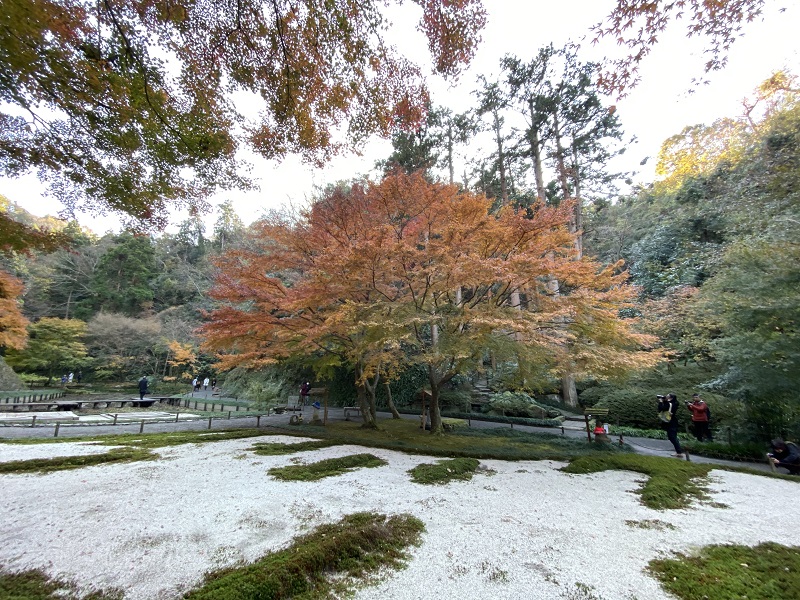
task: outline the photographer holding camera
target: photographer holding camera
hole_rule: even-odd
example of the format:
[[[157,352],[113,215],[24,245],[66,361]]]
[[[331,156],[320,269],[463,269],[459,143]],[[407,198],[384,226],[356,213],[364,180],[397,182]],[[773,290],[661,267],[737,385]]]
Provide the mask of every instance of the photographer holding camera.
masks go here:
[[[665,396],[661,395],[657,395],[659,416],[666,431],[668,439],[672,444],[675,450],[674,457],[683,458],[683,451],[677,436],[678,428],[677,412],[678,408],[678,403],[676,395],[673,392]]]
[[[785,442],[782,438],[777,438],[771,441],[772,452],[767,455],[774,466],[786,468],[790,474],[796,475],[800,474],[800,448],[792,442]]]

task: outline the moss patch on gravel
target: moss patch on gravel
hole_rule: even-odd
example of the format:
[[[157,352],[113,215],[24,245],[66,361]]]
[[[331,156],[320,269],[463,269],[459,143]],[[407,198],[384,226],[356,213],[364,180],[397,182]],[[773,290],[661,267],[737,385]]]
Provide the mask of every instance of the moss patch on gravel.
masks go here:
[[[800,549],[769,542],[753,547],[738,545],[714,545],[702,548],[694,555],[679,555],[675,558],[652,560],[649,564],[649,570],[669,593],[683,600],[731,600],[745,598],[749,600],[767,600],[797,598],[800,591]]]
[[[123,594],[121,590],[101,591],[95,591],[80,595],[77,587],[74,583],[50,577],[40,570],[28,570],[23,572],[10,573],[0,572],[0,598],[8,600],[122,600]]]
[[[568,473],[579,474],[593,473],[608,470],[629,470],[647,475],[648,479],[638,492],[644,505],[654,509],[673,509],[688,507],[693,500],[708,500],[706,484],[708,474],[716,465],[693,463],[678,459],[649,456],[617,454],[578,457],[561,470]]]
[[[315,440],[296,443],[272,443],[266,442],[254,444],[251,450],[256,454],[269,456],[290,454],[298,452],[311,451],[328,447],[340,444],[338,442],[330,440]]]
[[[116,448],[105,453],[99,454],[72,456],[65,456],[4,462],[0,462],[0,474],[43,473],[81,468],[90,466],[157,459],[158,455],[152,453],[148,450],[136,448]]]
[[[235,600],[305,598],[320,599],[345,596],[383,568],[401,568],[408,557],[407,548],[419,544],[424,525],[420,520],[410,515],[389,516],[369,513],[357,513],[345,517],[337,523],[321,526],[309,534],[298,538],[288,548],[268,555],[249,565],[229,568],[209,574],[201,587],[186,594],[184,600]]]
[[[277,479],[285,481],[315,481],[328,477],[343,474],[359,468],[372,468],[387,465],[386,461],[371,454],[365,453],[324,460],[307,464],[272,468],[267,472]]]
[[[435,464],[425,463],[418,465],[407,472],[411,475],[411,479],[414,483],[425,484],[445,484],[455,480],[470,480],[480,464],[478,460],[473,458],[456,458],[454,459],[437,461]]]

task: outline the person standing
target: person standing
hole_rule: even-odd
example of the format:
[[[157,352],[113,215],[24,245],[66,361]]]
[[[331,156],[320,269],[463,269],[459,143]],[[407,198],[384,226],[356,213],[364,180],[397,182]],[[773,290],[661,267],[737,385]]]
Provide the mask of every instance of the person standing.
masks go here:
[[[143,376],[138,383],[138,387],[139,391],[140,401],[143,400],[144,396],[147,392],[148,384],[148,380],[146,376]]]
[[[303,408],[305,406],[308,399],[311,387],[310,388],[310,383],[307,381],[301,385],[300,390],[300,403]]]
[[[675,452],[674,457],[683,457],[683,451],[677,436],[678,428],[678,421],[677,417],[678,403],[676,395],[673,392],[665,396],[657,395],[659,416],[667,433],[667,437],[674,447]]]
[[[206,390],[207,392],[210,381],[211,380],[207,377],[205,377],[203,383],[203,388],[205,392]]]
[[[709,441],[713,441],[710,431],[709,422],[709,416],[710,412],[706,403],[700,398],[699,394],[693,394],[692,403],[686,403],[687,408],[692,412],[692,420],[695,436],[701,443],[706,437]]]

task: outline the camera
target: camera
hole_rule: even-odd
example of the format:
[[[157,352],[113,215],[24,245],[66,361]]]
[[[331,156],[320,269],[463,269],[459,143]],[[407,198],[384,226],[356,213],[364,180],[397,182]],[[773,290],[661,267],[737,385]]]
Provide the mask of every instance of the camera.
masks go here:
[[[662,395],[656,395],[657,399],[661,400],[665,399],[666,396]]]

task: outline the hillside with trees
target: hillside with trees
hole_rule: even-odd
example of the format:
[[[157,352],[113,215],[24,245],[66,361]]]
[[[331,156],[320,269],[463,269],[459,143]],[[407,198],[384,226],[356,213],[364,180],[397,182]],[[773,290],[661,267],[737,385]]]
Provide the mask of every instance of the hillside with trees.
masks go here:
[[[13,1],[8,16],[26,26],[0,39],[3,94],[0,169],[12,177],[36,168],[70,210],[84,206],[124,214],[126,229],[100,236],[72,221],[35,217],[0,196],[0,349],[5,361],[31,381],[78,370],[86,383],[133,381],[144,374],[159,382],[185,383],[202,372],[229,382],[230,390],[256,399],[267,390],[285,395],[300,378],[326,381],[335,402],[362,402],[365,425],[374,426],[377,407],[409,404],[423,387],[431,393],[432,431],[440,432],[442,411],[459,407],[479,379],[496,393],[517,392],[570,410],[600,403],[617,423],[645,427],[657,424],[651,402],[656,393],[702,391],[717,408],[715,422],[744,440],[799,435],[800,409],[794,393],[798,383],[800,99],[795,75],[777,71],[733,114],[709,124],[688,123],[661,145],[656,180],[630,192],[626,175],[610,167],[632,139],[607,91],[623,94],[638,82],[638,68],[671,20],[710,40],[706,72],[724,67],[726,52],[745,24],[760,13],[763,2],[718,3],[642,4],[621,1],[593,33],[599,38],[615,36],[629,55],[606,64],[583,62],[578,45],[544,45],[530,56],[503,56],[496,72],[475,79],[470,109],[458,113],[429,96],[420,68],[384,42],[386,22],[382,3],[314,2],[241,2],[232,30],[226,10],[206,2],[178,9],[157,1],[98,7],[98,14],[58,11],[61,2]],[[250,186],[235,152],[242,146],[274,159],[293,153],[318,164],[375,133],[392,137],[392,151],[378,162],[382,174],[373,181],[361,176],[317,191],[308,206],[269,213],[246,225],[226,202],[211,232],[201,219],[212,190]],[[487,15],[479,0],[417,2],[435,73],[454,78],[473,57]],[[163,226],[171,206],[188,207],[190,216],[172,233],[146,233],[148,225]],[[257,96],[260,116],[244,115],[231,97],[235,93]],[[169,69],[155,50],[175,57]]]

